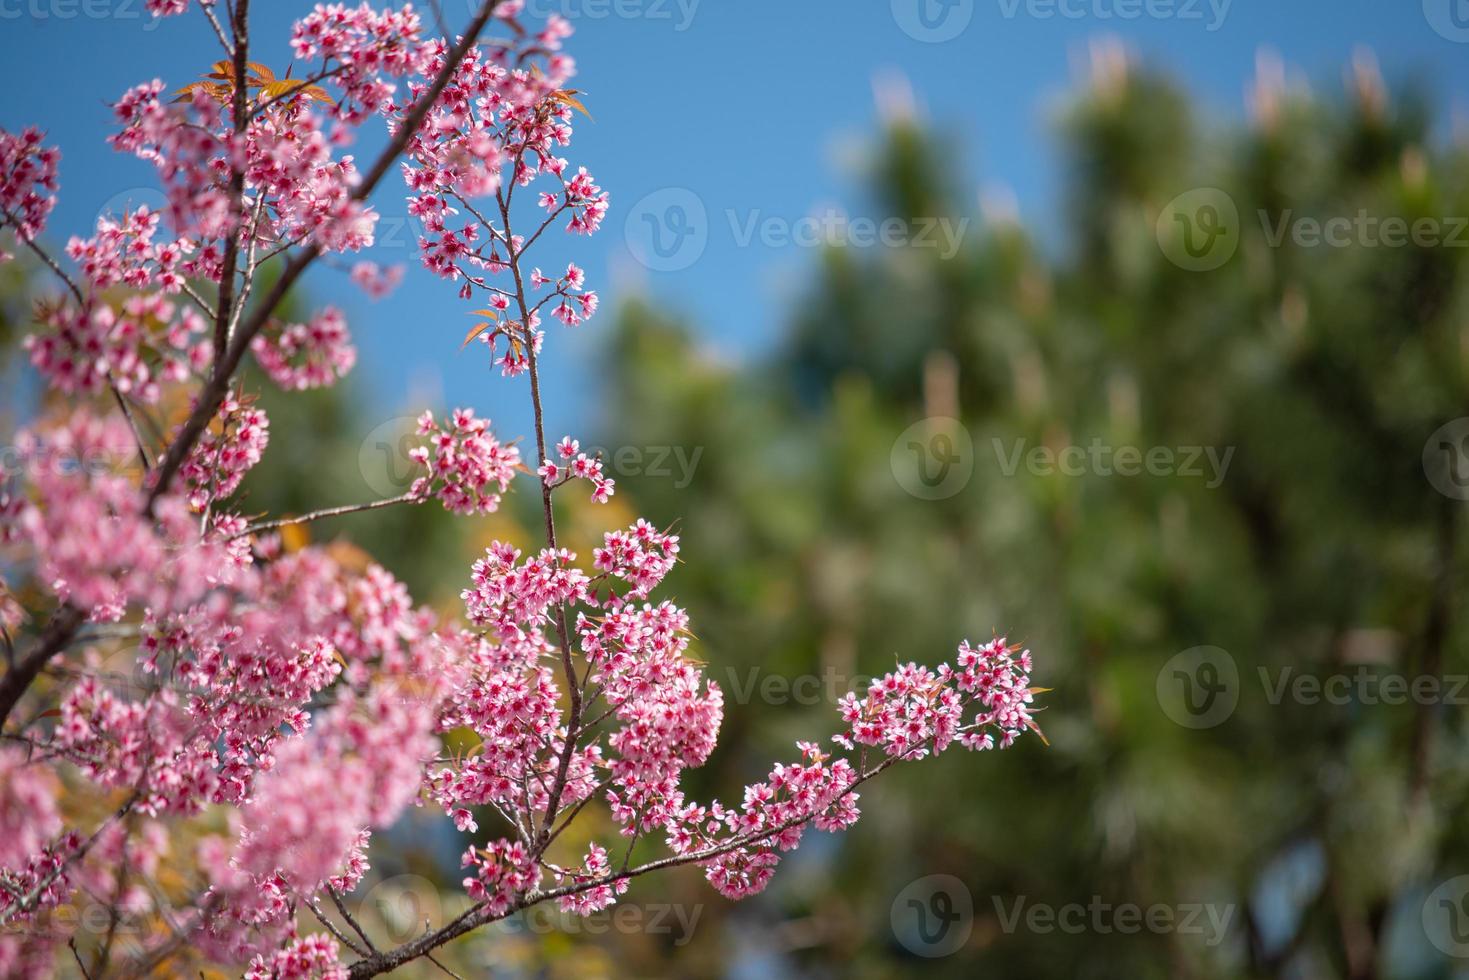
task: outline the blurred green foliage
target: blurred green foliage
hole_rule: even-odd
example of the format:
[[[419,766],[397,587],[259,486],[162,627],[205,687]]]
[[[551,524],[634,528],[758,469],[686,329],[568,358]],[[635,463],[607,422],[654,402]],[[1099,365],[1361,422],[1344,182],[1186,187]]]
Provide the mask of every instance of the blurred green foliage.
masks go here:
[[[959,638],[1005,632],[1035,649],[1049,748],[1032,739],[996,756],[951,755],[899,772],[864,793],[865,820],[833,845],[794,857],[764,897],[737,908],[712,901],[693,943],[668,955],[666,975],[952,976],[1183,977],[1443,977],[1455,962],[1431,943],[1422,922],[1426,894],[1469,867],[1464,697],[1378,704],[1381,678],[1463,677],[1464,503],[1437,491],[1425,474],[1424,445],[1439,425],[1469,413],[1469,244],[1390,247],[1357,230],[1343,246],[1272,240],[1278,227],[1341,216],[1435,220],[1446,239],[1469,208],[1469,147],[1435,147],[1421,98],[1390,99],[1369,62],[1354,66],[1346,99],[1327,102],[1264,80],[1245,128],[1214,128],[1171,82],[1106,49],[1063,123],[1069,178],[1060,224],[1037,237],[1003,214],[983,214],[952,260],[927,247],[826,250],[778,354],[744,366],[712,361],[683,326],[646,304],[625,308],[610,352],[617,369],[605,445],[701,452],[692,483],[619,472],[620,486],[652,520],[679,523],[688,559],[667,585],[690,609],[710,671],[732,700],[723,746],[699,778],[710,794],[758,777],[804,733],[831,730],[826,680],[870,677],[902,659],[945,659]],[[890,128],[874,166],[873,218],[962,220],[971,190],[953,186],[943,134],[910,119]],[[895,900],[913,880],[945,872],[963,881],[975,907],[969,941],[945,958],[920,958],[889,921]],[[1216,187],[1235,205],[1236,252],[1216,270],[1191,272],[1168,260],[1158,222],[1176,197]],[[1215,727],[1185,728],[1168,713],[1171,658],[1201,644],[1221,648],[1238,668],[1237,708]],[[905,429],[955,415],[970,438],[973,474],[953,496],[927,501],[904,491]],[[1009,922],[1019,899],[1028,907],[1211,904],[1228,928],[1122,930],[1111,912],[1074,930]],[[1174,472],[1125,476],[1091,463],[1077,476],[1012,461],[1017,450],[1094,446],[1175,449]],[[1351,679],[1352,696],[1317,702],[1288,686],[1299,676]],[[751,678],[820,678],[821,704],[780,685],[751,691]],[[1223,479],[1182,470],[1188,446],[1214,451]]]

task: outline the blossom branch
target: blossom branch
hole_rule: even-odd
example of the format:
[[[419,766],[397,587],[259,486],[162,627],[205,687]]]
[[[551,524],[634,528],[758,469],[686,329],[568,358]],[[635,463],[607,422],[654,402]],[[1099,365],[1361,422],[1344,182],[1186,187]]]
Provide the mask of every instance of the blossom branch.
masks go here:
[[[510,908],[494,913],[483,903],[468,910],[435,932],[352,964],[349,971],[350,980],[363,980],[389,972],[479,927],[548,901],[580,893],[661,870],[711,860],[763,841],[808,822],[818,816],[816,810],[792,817],[772,827],[752,832],[695,852],[672,855],[628,869],[621,869],[606,876],[553,889],[533,892],[512,903]],[[871,770],[856,777],[838,799],[848,796],[859,786],[898,761],[900,757],[889,757]]]
[[[229,388],[230,381],[252,339],[265,326],[290,289],[322,251],[317,243],[292,257],[257,310],[243,322],[236,336],[226,344],[224,355],[196,400],[195,407],[154,471],[152,485],[145,498],[143,513],[150,516],[157,501],[166,491],[183,462],[216,413]],[[442,69],[414,105],[365,178],[353,192],[352,200],[359,202],[367,198],[398,159],[490,19],[499,0],[485,0],[446,59]],[[0,678],[0,727],[7,721],[17,702],[37,676],[42,666],[63,648],[84,621],[87,613],[67,603],[53,616],[34,647]]]
[[[231,538],[239,538],[287,526],[298,525],[328,518],[366,511],[374,510],[405,503],[421,502],[423,498],[410,491],[395,497],[386,498],[362,504],[344,505],[319,510],[298,516],[277,519],[251,524]]]

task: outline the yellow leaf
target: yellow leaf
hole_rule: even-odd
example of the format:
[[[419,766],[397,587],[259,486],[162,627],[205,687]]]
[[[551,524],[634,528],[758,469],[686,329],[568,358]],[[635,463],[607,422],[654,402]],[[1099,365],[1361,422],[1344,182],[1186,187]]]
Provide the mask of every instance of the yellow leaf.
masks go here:
[[[214,100],[223,103],[228,101],[231,91],[230,86],[203,81],[191,83],[181,88],[174,94],[179,97],[174,101],[187,101],[194,91],[203,90]]]
[[[1045,746],[1049,747],[1050,743],[1038,725],[1033,721],[1029,721],[1028,726],[1041,740]]]
[[[477,325],[468,332],[461,346],[461,351],[465,348],[487,329],[495,325],[491,322],[487,321]]]
[[[276,77],[271,69],[260,63],[251,61],[247,63],[247,68],[265,81],[270,82],[274,82]]]
[[[262,99],[268,101],[299,90],[308,97],[317,101],[330,102],[334,101],[326,91],[315,85],[307,85],[302,79],[284,79],[264,84],[261,90]]]
[[[470,311],[470,315],[486,316],[497,321],[499,318],[499,312],[491,309],[479,309],[481,310]]]
[[[585,106],[577,97],[581,93],[573,88],[554,92],[551,97],[555,101],[559,102],[581,112],[590,120],[592,116]]]
[[[284,525],[280,530],[281,541],[283,550],[288,553],[298,552],[307,546],[310,540],[309,533],[303,525],[299,524]]]

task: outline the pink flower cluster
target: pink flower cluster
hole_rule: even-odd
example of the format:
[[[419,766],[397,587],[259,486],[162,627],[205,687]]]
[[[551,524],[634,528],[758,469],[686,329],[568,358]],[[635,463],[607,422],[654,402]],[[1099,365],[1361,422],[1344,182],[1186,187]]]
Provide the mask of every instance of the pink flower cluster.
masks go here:
[[[447,426],[442,428],[429,411],[418,419],[417,435],[430,437],[428,443],[410,450],[410,458],[428,472],[415,481],[409,492],[415,498],[437,497],[450,512],[462,514],[494,513],[520,464],[519,450],[515,446],[499,442],[490,432],[488,420],[476,418],[471,409],[457,409],[452,412]]]
[[[203,434],[181,468],[179,475],[188,491],[188,500],[191,507],[202,510],[236,491],[245,474],[260,461],[269,440],[269,421],[264,411],[249,404],[252,400],[233,393],[223,400],[217,413],[215,425]]]
[[[392,293],[402,281],[404,272],[402,265],[383,267],[372,261],[360,261],[353,266],[350,275],[351,281],[359,287],[370,298],[374,300],[381,299]]]
[[[31,856],[39,852],[61,833],[62,824],[56,800],[59,784],[52,771],[45,765],[28,762],[25,750],[17,746],[0,747],[0,875],[23,869]]]
[[[113,385],[119,392],[149,404],[158,402],[164,383],[178,383],[206,370],[212,358],[212,350],[203,337],[207,327],[197,310],[179,307],[162,292],[131,295],[116,306],[99,300],[80,308],[66,304],[41,309],[38,322],[48,330],[28,335],[23,342],[33,366],[57,389],[68,394],[98,394]]]
[[[566,435],[557,446],[557,453],[562,462],[556,463],[549,459],[544,460],[538,470],[539,475],[547,487],[554,489],[574,479],[585,479],[593,484],[592,501],[605,504],[615,491],[615,480],[605,476],[601,457],[589,457],[580,451],[579,442]]]
[[[246,132],[246,151],[250,160],[245,174],[252,196],[244,202],[243,214],[260,216],[258,224],[247,229],[260,239],[275,245],[311,241],[331,252],[355,251],[371,245],[378,214],[351,198],[359,177],[352,157],[333,158],[331,139],[322,130],[318,119],[294,101],[258,116]]]
[[[566,19],[553,15],[536,40],[549,53],[544,69],[530,70],[509,60],[509,51],[475,52],[463,61],[424,126],[410,144],[405,179],[414,196],[409,199],[409,212],[422,221],[425,231],[419,242],[425,266],[440,276],[503,296],[505,292],[490,284],[485,276],[505,272],[531,239],[513,235],[468,203],[474,197],[498,195],[503,210],[514,189],[502,190],[502,170],[509,165],[514,187],[527,186],[543,175],[554,181],[557,189],[541,192],[540,200],[547,213],[542,228],[564,212],[568,214],[568,230],[587,234],[597,230],[608,208],[608,197],[583,168],[568,178],[568,162],[556,153],[571,140],[575,98],[564,89],[575,67],[571,59],[559,53],[562,39],[572,32]],[[563,296],[555,312],[567,323],[579,322],[597,309],[595,293],[578,294],[579,313],[568,304],[566,296],[582,287],[580,272],[573,266],[554,295]],[[528,316],[522,343],[534,343],[536,321]],[[457,202],[470,216],[463,219]]]
[[[356,349],[351,343],[345,319],[339,310],[329,306],[305,324],[291,324],[282,326],[272,334],[261,333],[251,342],[251,349],[261,367],[276,385],[287,390],[302,390],[330,386],[349,372],[356,362]]]
[[[21,241],[33,241],[40,235],[55,203],[54,193],[57,188],[57,167],[60,157],[59,149],[42,146],[43,135],[37,128],[29,128],[17,135],[0,130],[0,227],[11,226]],[[0,252],[0,263],[10,257]]]
[[[375,10],[365,1],[354,8],[341,3],[318,4],[310,15],[295,23],[291,41],[296,57],[306,62],[320,57],[323,70],[338,69],[337,81],[344,93],[335,111],[339,120],[358,125],[369,115],[390,110],[396,87],[386,78],[430,74],[435,70],[430,57],[442,52],[442,41],[424,41],[420,36],[422,23],[410,4],[398,10]]]
[[[532,856],[522,842],[500,839],[491,842],[483,849],[469,848],[462,857],[462,866],[474,869],[474,876],[465,878],[463,882],[467,894],[475,901],[485,903],[491,914],[502,914],[509,910],[513,901],[535,886],[540,878],[540,873]]]
[[[162,101],[163,83],[156,79],[129,89],[114,106],[114,113],[123,128],[109,140],[117,151],[131,153],[155,166],[167,197],[165,214],[176,235],[204,242],[232,235],[236,224],[226,185],[227,165],[237,142],[225,125],[220,107],[199,90],[191,101],[181,106],[169,106]],[[199,260],[207,268],[218,253],[206,245]]]
[[[199,266],[186,258],[194,252],[194,244],[186,238],[155,244],[160,215],[143,206],[117,220],[105,216],[98,219],[95,235],[87,240],[72,236],[67,248],[67,255],[78,264],[87,280],[100,290],[121,284],[136,290],[156,288],[170,294],[177,293],[183,288],[185,276],[199,274]]]
[[[197,600],[215,579],[218,556],[211,546],[197,545],[197,532],[182,500],[169,495],[158,503],[155,522],[141,516],[141,495],[135,478],[126,469],[136,458],[132,432],[118,416],[99,418],[80,412],[64,426],[42,436],[28,430],[18,435],[19,474],[32,495],[15,499],[12,535],[38,558],[40,576],[57,595],[91,611],[93,619],[118,620],[132,601],[141,600],[160,611],[179,608]]]
[[[324,933],[314,933],[306,936],[291,939],[287,945],[269,956],[257,953],[245,975],[246,980],[346,980],[349,971],[339,962],[340,949],[336,942]]]
[[[531,285],[534,290],[549,286],[553,287],[553,295],[561,297],[561,301],[553,310],[553,315],[567,326],[576,326],[596,313],[599,303],[596,292],[583,290],[585,279],[584,271],[574,264],[568,264],[566,274],[556,279],[545,277],[538,268],[531,272]],[[543,205],[548,204],[543,197]]]

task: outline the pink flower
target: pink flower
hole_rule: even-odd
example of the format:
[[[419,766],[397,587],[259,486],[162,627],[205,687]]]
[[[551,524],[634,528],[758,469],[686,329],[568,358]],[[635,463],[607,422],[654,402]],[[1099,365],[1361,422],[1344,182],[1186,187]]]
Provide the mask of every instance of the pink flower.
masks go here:
[[[361,261],[354,265],[351,272],[351,280],[363,290],[370,298],[375,300],[383,298],[392,293],[402,281],[404,271],[402,265],[395,265],[384,268],[373,262]]]
[[[257,361],[269,377],[280,387],[290,390],[302,390],[330,385],[350,371],[356,360],[356,350],[351,344],[344,317],[337,309],[329,307],[306,324],[297,324],[281,327],[273,337],[262,333],[250,344]]]
[[[416,498],[437,497],[449,511],[462,514],[495,512],[520,463],[520,452],[515,446],[502,444],[490,432],[488,420],[477,419],[471,409],[456,409],[452,414],[449,428],[441,428],[431,413],[425,412],[419,419],[417,431],[420,436],[428,436],[430,441],[410,451],[409,457],[427,471],[415,481],[409,493]]]

